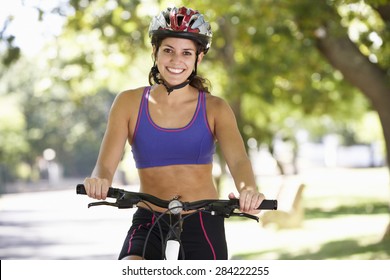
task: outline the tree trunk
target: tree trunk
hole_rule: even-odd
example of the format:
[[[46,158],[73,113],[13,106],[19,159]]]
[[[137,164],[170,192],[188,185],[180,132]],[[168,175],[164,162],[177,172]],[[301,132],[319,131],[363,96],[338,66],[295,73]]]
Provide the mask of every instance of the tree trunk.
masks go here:
[[[340,37],[333,37],[328,35],[326,30],[321,30],[322,37],[318,37],[318,49],[327,59],[334,68],[339,70],[347,81],[361,90],[361,91],[371,102],[373,107],[378,113],[382,126],[385,142],[387,154],[387,163],[390,164],[390,112],[389,108],[390,100],[390,82],[388,77],[385,72],[378,65],[371,62],[359,50],[355,44],[351,41],[347,35]],[[385,234],[385,238],[390,237],[390,223]]]

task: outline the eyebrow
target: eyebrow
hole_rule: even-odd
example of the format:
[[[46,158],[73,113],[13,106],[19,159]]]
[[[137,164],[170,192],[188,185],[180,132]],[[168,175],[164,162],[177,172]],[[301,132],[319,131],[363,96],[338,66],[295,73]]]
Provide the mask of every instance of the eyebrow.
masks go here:
[[[197,51],[193,48],[185,48],[182,50],[187,51],[195,51],[193,52]],[[162,44],[162,46],[168,47],[174,49],[176,48],[168,44]]]

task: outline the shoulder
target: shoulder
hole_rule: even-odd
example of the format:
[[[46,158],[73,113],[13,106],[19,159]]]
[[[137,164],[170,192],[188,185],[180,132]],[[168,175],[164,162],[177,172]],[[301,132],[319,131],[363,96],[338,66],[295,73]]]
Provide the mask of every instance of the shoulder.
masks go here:
[[[141,100],[143,93],[146,88],[147,87],[140,87],[140,88],[125,90],[119,93],[118,94],[115,99],[113,105],[113,107],[126,107],[128,108],[135,105],[138,105]]]
[[[147,87],[140,87],[140,88],[125,90],[117,94],[111,108],[111,114],[115,114],[128,115],[130,116],[134,111],[138,111],[139,105],[140,104],[143,93],[146,88]]]
[[[119,93],[116,97],[116,99],[120,99],[121,101],[125,101],[125,100],[129,101],[133,101],[141,98],[143,94],[144,90],[148,87],[139,87],[141,88],[131,89],[125,90]]]
[[[205,93],[206,95],[206,101],[207,111],[211,111],[209,112],[216,116],[223,114],[221,115],[233,113],[232,112],[232,110],[230,106],[226,100],[220,97],[213,95],[209,93]]]

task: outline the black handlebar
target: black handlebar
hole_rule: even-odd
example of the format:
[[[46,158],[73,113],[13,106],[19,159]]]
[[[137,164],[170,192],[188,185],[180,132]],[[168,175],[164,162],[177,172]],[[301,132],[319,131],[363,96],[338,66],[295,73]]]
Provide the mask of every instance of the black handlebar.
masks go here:
[[[120,208],[131,208],[139,202],[144,201],[151,203],[159,207],[167,208],[168,210],[170,201],[160,199],[152,195],[147,194],[138,192],[134,192],[126,191],[122,189],[114,188],[109,188],[107,196],[108,197],[117,199],[116,203],[101,202],[91,203],[90,206],[99,205],[109,205],[114,206]],[[223,200],[216,199],[212,200],[202,200],[191,202],[180,202],[184,205],[182,207],[184,211],[195,210],[199,210],[200,208],[204,208],[210,211],[220,210],[220,208],[224,208],[228,207],[231,209],[235,209],[239,208],[239,200],[235,199]],[[277,200],[263,200],[258,209],[261,210],[277,210]],[[78,184],[76,188],[76,193],[87,195],[85,188],[83,184]]]
[[[119,208],[131,208],[138,203],[142,201],[146,201],[163,208],[168,208],[169,201],[163,200],[151,195],[145,193],[126,191],[122,189],[114,188],[110,187],[107,194],[107,197],[117,199],[118,205],[113,205]],[[87,194],[85,188],[83,184],[78,184],[76,188],[76,193],[85,195]]]

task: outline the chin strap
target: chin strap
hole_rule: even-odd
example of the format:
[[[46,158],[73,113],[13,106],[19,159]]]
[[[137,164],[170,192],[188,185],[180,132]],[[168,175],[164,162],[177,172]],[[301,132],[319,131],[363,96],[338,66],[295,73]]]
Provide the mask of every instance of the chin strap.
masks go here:
[[[158,77],[159,71],[157,67],[155,61],[153,66],[151,69],[152,74],[154,82],[158,84],[162,84],[166,89],[169,96],[173,90],[176,90],[184,87],[191,83],[192,79],[196,76],[197,70],[198,54],[197,52],[196,57],[194,70],[191,74],[187,79],[186,81],[177,85],[170,87],[168,87],[168,86],[163,79],[159,79]]]
[[[159,75],[159,71],[156,65],[154,65],[151,70],[152,72],[153,80],[158,84],[162,84],[166,89],[168,93],[168,96],[174,90],[176,90],[182,88],[186,86],[192,81],[193,77],[195,77],[196,74],[195,71],[193,71],[186,81],[177,85],[170,87],[166,84],[164,80],[158,78],[157,75],[158,73]]]

